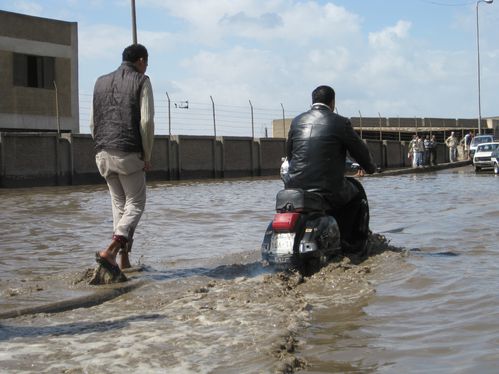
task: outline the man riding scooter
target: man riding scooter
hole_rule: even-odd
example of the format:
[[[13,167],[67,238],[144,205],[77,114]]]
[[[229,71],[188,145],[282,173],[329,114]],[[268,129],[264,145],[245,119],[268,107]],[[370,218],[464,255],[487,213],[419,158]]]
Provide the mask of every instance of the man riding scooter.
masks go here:
[[[337,220],[340,230],[343,249],[347,251],[355,247],[355,242],[359,240],[365,240],[369,234],[368,219],[368,207],[363,207],[362,203],[367,204],[362,186],[345,177],[345,166],[347,151],[366,173],[371,174],[375,172],[376,168],[366,145],[353,129],[349,120],[333,112],[335,105],[335,93],[332,87],[326,86],[319,86],[312,93],[312,106],[310,110],[295,117],[291,124],[287,144],[287,159],[289,163],[288,173],[284,177],[285,188],[296,188],[316,192],[323,196],[329,205],[327,209]],[[363,209],[367,211],[365,218],[361,218]],[[368,222],[358,222],[363,220]]]

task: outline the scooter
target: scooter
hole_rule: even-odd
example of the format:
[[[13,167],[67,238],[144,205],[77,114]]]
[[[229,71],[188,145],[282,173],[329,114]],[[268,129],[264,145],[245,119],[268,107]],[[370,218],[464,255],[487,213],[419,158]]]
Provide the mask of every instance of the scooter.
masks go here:
[[[330,259],[348,252],[354,252],[361,253],[366,246],[367,235],[361,237],[354,243],[348,243],[341,239],[340,230],[337,220],[332,214],[328,203],[320,193],[298,189],[283,189],[276,194],[276,214],[266,230],[261,248],[262,260],[275,268],[282,269],[294,268],[303,269],[317,269],[327,264]],[[354,221],[358,227],[351,228],[356,231],[367,233],[369,229],[369,210],[366,193],[360,182],[356,178],[347,177],[360,190],[362,197],[361,206]],[[287,171],[281,169],[282,173]]]

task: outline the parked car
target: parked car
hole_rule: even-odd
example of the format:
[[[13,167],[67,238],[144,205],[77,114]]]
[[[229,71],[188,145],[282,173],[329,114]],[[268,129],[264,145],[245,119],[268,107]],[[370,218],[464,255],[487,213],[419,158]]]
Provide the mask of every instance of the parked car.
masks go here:
[[[492,159],[492,155],[494,151],[496,151],[499,147],[499,142],[490,142],[488,143],[479,144],[474,155],[473,159],[473,163],[475,171],[476,172],[480,171],[483,168],[493,168],[494,166]]]
[[[474,155],[479,144],[485,143],[494,142],[494,140],[493,135],[476,135],[472,140],[470,144],[470,158],[473,159]]]
[[[494,169],[494,173],[497,175],[499,175],[499,147],[497,147],[495,151],[491,153],[491,161],[493,165]]]

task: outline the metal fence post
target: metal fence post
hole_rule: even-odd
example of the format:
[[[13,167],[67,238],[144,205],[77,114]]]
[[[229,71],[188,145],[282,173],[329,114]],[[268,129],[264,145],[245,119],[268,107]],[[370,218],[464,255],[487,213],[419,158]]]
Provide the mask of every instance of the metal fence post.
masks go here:
[[[360,124],[360,137],[362,140],[362,115],[360,110],[357,112],[359,112]]]
[[[252,135],[253,140],[254,138],[254,116],[253,107],[250,99],[249,102],[249,103],[251,111],[251,121]]]
[[[282,111],[283,127],[283,138],[286,138],[285,123],[285,114],[283,105],[281,102],[280,106],[281,104]]]
[[[169,135],[171,138],[171,101],[168,92],[166,92],[166,94],[168,102],[168,123]]]
[[[381,142],[382,138],[382,119],[380,114],[378,111],[379,119],[379,139]]]
[[[210,97],[212,104],[213,121],[214,130],[214,134],[215,138],[217,136],[216,131],[216,123],[215,108],[215,104],[213,99],[211,95],[210,96]]]

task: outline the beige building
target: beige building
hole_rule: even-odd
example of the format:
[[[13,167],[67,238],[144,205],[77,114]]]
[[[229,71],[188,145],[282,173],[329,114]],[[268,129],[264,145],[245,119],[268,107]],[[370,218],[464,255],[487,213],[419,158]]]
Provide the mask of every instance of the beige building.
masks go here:
[[[41,18],[8,12],[0,11],[0,130],[9,130],[64,131],[79,132],[78,75],[78,56],[77,23]]]
[[[276,119],[272,121],[272,137],[277,138],[287,138],[290,126],[293,119],[294,118],[285,118],[284,120],[282,119]]]
[[[403,118],[355,117],[350,118],[353,128],[361,133],[371,133],[370,138],[376,137],[376,133],[380,134],[380,131],[387,133],[395,133],[399,132],[410,133],[410,137],[414,133],[424,133],[435,132],[456,131],[461,132],[463,137],[466,131],[470,130],[478,133],[478,126],[477,119],[436,118]],[[287,138],[290,126],[293,118],[285,118],[285,120],[281,119],[274,119],[272,122],[272,137],[277,138]],[[482,118],[482,124],[481,129],[483,133],[494,134],[495,137],[499,139],[499,117],[489,117],[487,118]],[[391,139],[388,135],[387,139]]]

